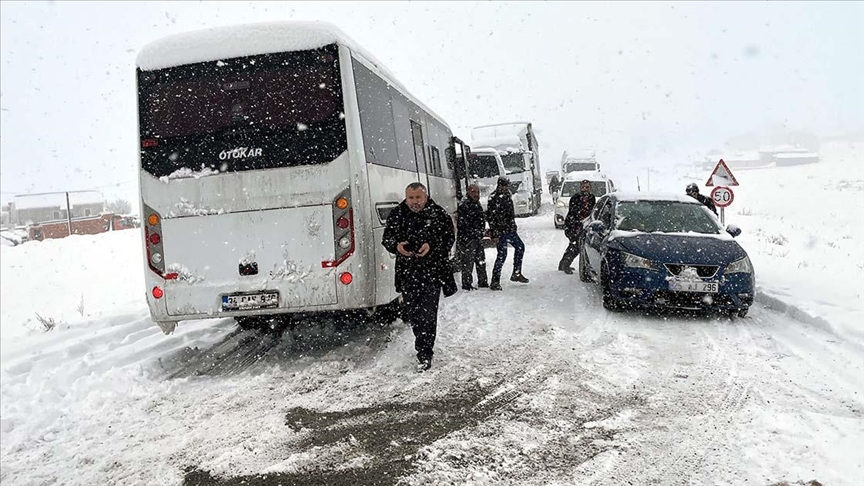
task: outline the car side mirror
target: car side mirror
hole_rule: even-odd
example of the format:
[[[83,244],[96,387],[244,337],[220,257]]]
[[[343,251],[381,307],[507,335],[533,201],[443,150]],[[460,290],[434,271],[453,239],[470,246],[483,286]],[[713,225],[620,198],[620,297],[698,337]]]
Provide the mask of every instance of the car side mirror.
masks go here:
[[[727,226],[726,231],[734,238],[738,236],[742,233],[742,230],[737,225],[731,224]]]
[[[589,228],[592,232],[600,234],[604,233],[606,230],[606,225],[601,221],[593,221],[593,222],[589,224]]]

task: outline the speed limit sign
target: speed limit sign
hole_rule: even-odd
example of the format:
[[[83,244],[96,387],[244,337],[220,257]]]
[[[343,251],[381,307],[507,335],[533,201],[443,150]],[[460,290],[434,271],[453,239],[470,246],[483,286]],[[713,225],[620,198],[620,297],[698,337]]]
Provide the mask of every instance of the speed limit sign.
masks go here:
[[[718,186],[713,189],[711,193],[711,197],[717,207],[724,208],[728,206],[733,202],[734,198],[734,194],[731,188],[723,186]]]

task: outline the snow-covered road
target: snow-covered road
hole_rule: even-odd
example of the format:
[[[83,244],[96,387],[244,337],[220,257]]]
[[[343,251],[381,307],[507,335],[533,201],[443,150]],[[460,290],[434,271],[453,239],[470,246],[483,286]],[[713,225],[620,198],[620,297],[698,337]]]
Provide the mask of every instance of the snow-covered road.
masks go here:
[[[864,352],[857,343],[757,305],[746,319],[607,312],[602,308],[598,289],[554,270],[566,243],[562,233],[553,229],[550,214],[518,221],[527,246],[525,273],[533,281],[527,285],[504,282],[504,292],[463,292],[443,301],[433,371],[423,374],[414,373],[412,333],[399,322],[389,327],[355,325],[327,340],[309,340],[302,331],[268,334],[237,330],[232,319],[183,323],[174,336],[163,337],[150,321],[143,303],[130,303],[124,311],[76,323],[45,334],[3,338],[2,383],[2,484],[188,484],[759,484],[816,479],[831,486],[864,483]],[[105,286],[135,285],[140,259],[134,230],[103,235],[99,252],[130,272],[106,277]],[[25,246],[4,249],[4,321],[15,312],[5,308],[11,285],[6,259],[24,255]],[[93,245],[85,237],[41,244]]]

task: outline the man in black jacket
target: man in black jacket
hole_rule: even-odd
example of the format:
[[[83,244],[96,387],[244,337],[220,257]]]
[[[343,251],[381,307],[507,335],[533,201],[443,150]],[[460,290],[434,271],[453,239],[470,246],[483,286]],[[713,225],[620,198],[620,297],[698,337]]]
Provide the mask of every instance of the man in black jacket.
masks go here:
[[[476,265],[478,288],[488,287],[483,239],[486,225],[486,221],[483,209],[479,202],[480,190],[478,185],[474,184],[468,186],[466,197],[460,202],[457,212],[457,249],[459,257],[463,290],[474,290],[472,283],[473,269]]]
[[[564,225],[565,235],[569,239],[569,244],[558,266],[558,270],[564,272],[569,275],[573,273],[574,269],[570,266],[575,259],[579,254],[580,250],[581,238],[583,234],[583,220],[590,216],[596,202],[596,198],[591,192],[591,183],[587,180],[583,180],[580,184],[580,193],[571,197]]]
[[[423,184],[417,182],[409,185],[405,192],[407,198],[389,214],[382,242],[383,246],[391,253],[396,254],[395,281],[396,291],[402,293],[404,304],[403,319],[411,325],[415,336],[415,348],[419,362],[418,371],[430,370],[437,329],[437,317],[440,294],[443,286],[445,296],[453,295],[457,291],[448,256],[454,242],[454,231],[451,217],[444,209],[428,197],[428,192]]]
[[[705,196],[700,194],[699,188],[697,184],[691,182],[686,188],[686,194],[691,197],[692,197],[704,205],[716,215],[717,215],[716,207],[714,203],[711,198]]]
[[[560,189],[562,184],[557,175],[553,175],[548,185],[550,194],[552,194],[553,198],[557,200],[558,196],[558,193]]]
[[[530,281],[522,275],[521,270],[525,246],[518,234],[515,219],[514,207],[509,187],[509,180],[505,177],[500,177],[496,190],[490,195],[487,206],[487,219],[490,230],[490,235],[497,245],[497,257],[493,269],[492,280],[490,286],[490,290],[502,290],[500,283],[500,275],[507,256],[507,243],[511,244],[515,250],[513,270],[510,280],[521,283],[526,283]]]

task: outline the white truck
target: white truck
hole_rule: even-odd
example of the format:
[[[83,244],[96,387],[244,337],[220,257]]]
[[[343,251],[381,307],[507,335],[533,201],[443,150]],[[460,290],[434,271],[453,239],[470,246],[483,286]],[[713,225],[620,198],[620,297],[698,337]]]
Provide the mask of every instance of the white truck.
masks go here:
[[[562,155],[561,164],[562,175],[565,179],[569,173],[576,172],[599,171],[601,166],[597,163],[594,150],[590,149],[582,149],[572,153],[565,150]]]
[[[540,173],[539,146],[531,122],[512,122],[483,126],[479,126],[472,129],[472,147],[474,152],[482,148],[496,150],[503,164],[504,174],[511,182],[511,189],[514,193],[513,197],[516,216],[529,216],[537,214],[541,204],[542,180]]]

